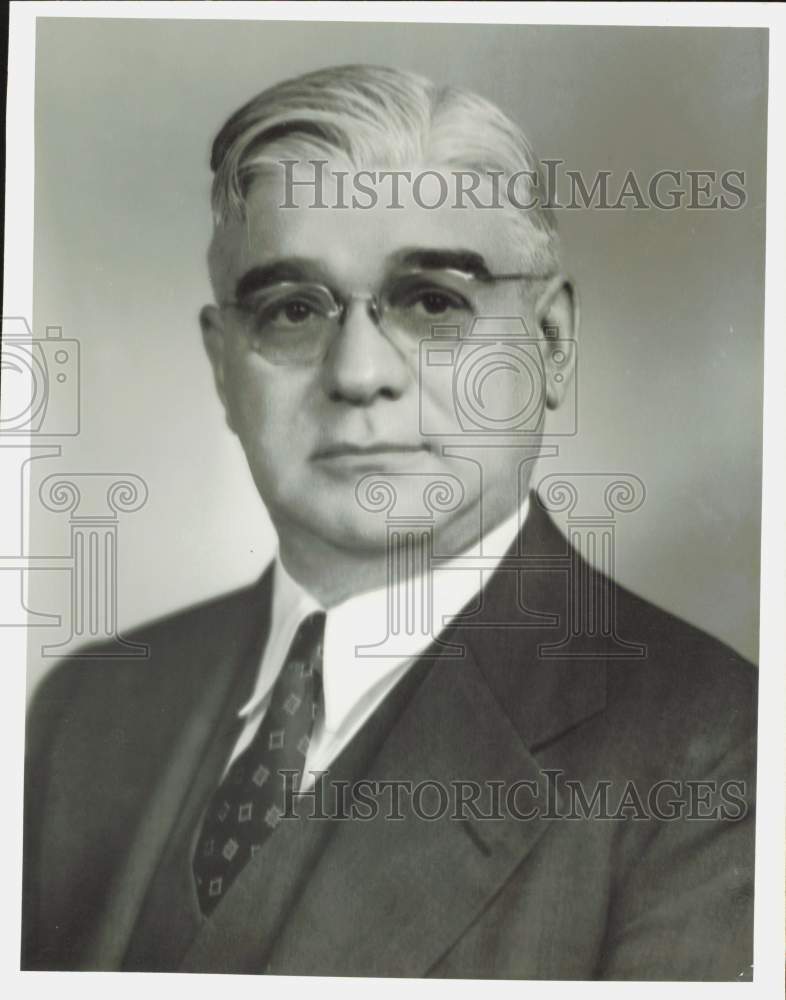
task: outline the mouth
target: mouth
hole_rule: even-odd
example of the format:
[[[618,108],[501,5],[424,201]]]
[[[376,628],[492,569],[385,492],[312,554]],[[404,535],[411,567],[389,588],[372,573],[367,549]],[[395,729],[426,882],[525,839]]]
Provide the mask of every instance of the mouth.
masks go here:
[[[369,444],[339,443],[328,445],[318,449],[311,457],[316,460],[348,459],[371,460],[375,459],[384,461],[386,457],[413,456],[430,450],[426,443],[411,444],[394,442],[374,442]]]

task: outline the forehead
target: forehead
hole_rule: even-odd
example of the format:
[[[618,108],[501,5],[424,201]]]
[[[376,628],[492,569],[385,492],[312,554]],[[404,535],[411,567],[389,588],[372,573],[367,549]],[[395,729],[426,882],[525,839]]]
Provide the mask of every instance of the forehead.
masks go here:
[[[285,188],[284,172],[276,170],[256,178],[247,195],[245,220],[230,225],[221,233],[219,251],[225,293],[231,293],[246,270],[285,257],[313,259],[327,275],[339,282],[360,285],[380,280],[393,267],[404,249],[466,251],[480,256],[491,273],[516,271],[521,258],[520,248],[514,243],[508,210],[475,207],[465,196],[462,207],[456,207],[455,182],[448,171],[441,171],[448,186],[444,204],[434,208],[423,207],[439,203],[441,184],[436,177],[426,176],[417,191],[402,178],[397,198],[392,197],[390,181],[375,184],[376,203],[365,209],[371,198],[352,188],[352,175],[343,180],[343,191],[329,163],[323,174],[322,202],[330,207],[314,207],[314,186]],[[477,197],[484,204],[490,203],[490,196],[478,187]],[[282,207],[287,197],[294,207]],[[353,193],[359,204],[352,205]]]

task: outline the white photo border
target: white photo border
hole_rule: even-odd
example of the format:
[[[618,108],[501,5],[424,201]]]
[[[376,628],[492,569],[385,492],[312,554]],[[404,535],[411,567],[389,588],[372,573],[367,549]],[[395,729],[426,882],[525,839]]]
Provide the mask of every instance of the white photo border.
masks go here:
[[[565,25],[714,26],[769,28],[769,102],[765,335],[764,406],[764,454],[761,571],[760,691],[754,969],[752,983],[545,982],[407,981],[407,989],[419,996],[442,992],[457,1000],[491,990],[499,996],[519,996],[523,986],[545,998],[578,992],[586,996],[660,996],[666,987],[673,998],[734,994],[767,999],[784,989],[784,917],[784,621],[786,617],[786,495],[783,454],[786,437],[785,375],[786,197],[781,179],[786,175],[786,141],[781,124],[786,118],[786,10],[776,5],[748,3],[596,3],[310,3],[96,2],[11,3],[9,37],[4,297],[4,316],[32,316],[33,237],[35,28],[37,18],[112,18],[157,19],[492,23]],[[256,995],[261,987],[256,977],[189,976],[185,983],[158,974],[84,974],[19,972],[22,818],[26,643],[24,629],[6,628],[0,634],[0,654],[5,667],[2,729],[5,747],[0,757],[0,785],[6,792],[6,815],[0,829],[0,857],[5,858],[0,943],[0,981],[21,997],[47,990],[78,990],[80,997],[137,996],[140,988],[160,995],[172,988],[186,988],[193,1000],[231,987],[236,997]],[[368,980],[287,977],[268,984],[275,990],[334,989],[345,999],[367,995]],[[374,980],[374,993],[381,998],[399,996],[401,980]],[[0,518],[8,504],[0,490]]]

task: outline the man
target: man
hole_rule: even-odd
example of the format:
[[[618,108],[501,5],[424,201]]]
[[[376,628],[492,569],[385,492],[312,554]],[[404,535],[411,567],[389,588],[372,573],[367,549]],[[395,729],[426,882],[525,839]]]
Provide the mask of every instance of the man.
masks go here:
[[[59,666],[38,692],[28,729],[23,964],[24,968],[507,978],[710,979],[751,978],[755,687],[753,669],[723,645],[612,584],[572,551],[529,486],[548,413],[569,404],[578,314],[572,284],[562,272],[554,219],[536,200],[538,164],[518,128],[484,100],[389,69],[343,66],[286,82],[256,97],[227,121],[212,146],[214,233],[208,258],[215,300],[199,317],[219,396],[278,535],[278,555],[256,585],[139,629],[151,655],[145,663],[102,660],[99,648]],[[578,592],[606,614],[599,632],[578,604]],[[357,194],[396,175],[398,186],[362,199]],[[458,198],[442,196],[458,176]]]

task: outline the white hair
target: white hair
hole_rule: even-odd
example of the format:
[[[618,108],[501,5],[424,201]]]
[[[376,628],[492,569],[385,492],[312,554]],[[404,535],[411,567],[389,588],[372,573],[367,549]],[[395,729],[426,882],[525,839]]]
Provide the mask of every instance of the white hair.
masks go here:
[[[492,103],[472,93],[436,84],[416,74],[384,67],[353,65],[324,69],[282,82],[252,98],[228,119],[214,140],[210,161],[214,176],[211,201],[216,229],[244,217],[245,199],[254,177],[280,159],[342,158],[355,169],[404,169],[419,165],[483,172],[496,171],[506,178],[525,170],[538,179],[537,186],[543,191],[542,168],[524,133]],[[514,224],[514,237],[528,266],[547,271],[559,260],[559,244],[554,213],[540,204],[531,181],[517,189],[517,198],[526,190],[527,202],[536,201],[535,207],[522,210],[506,201],[504,211]]]

